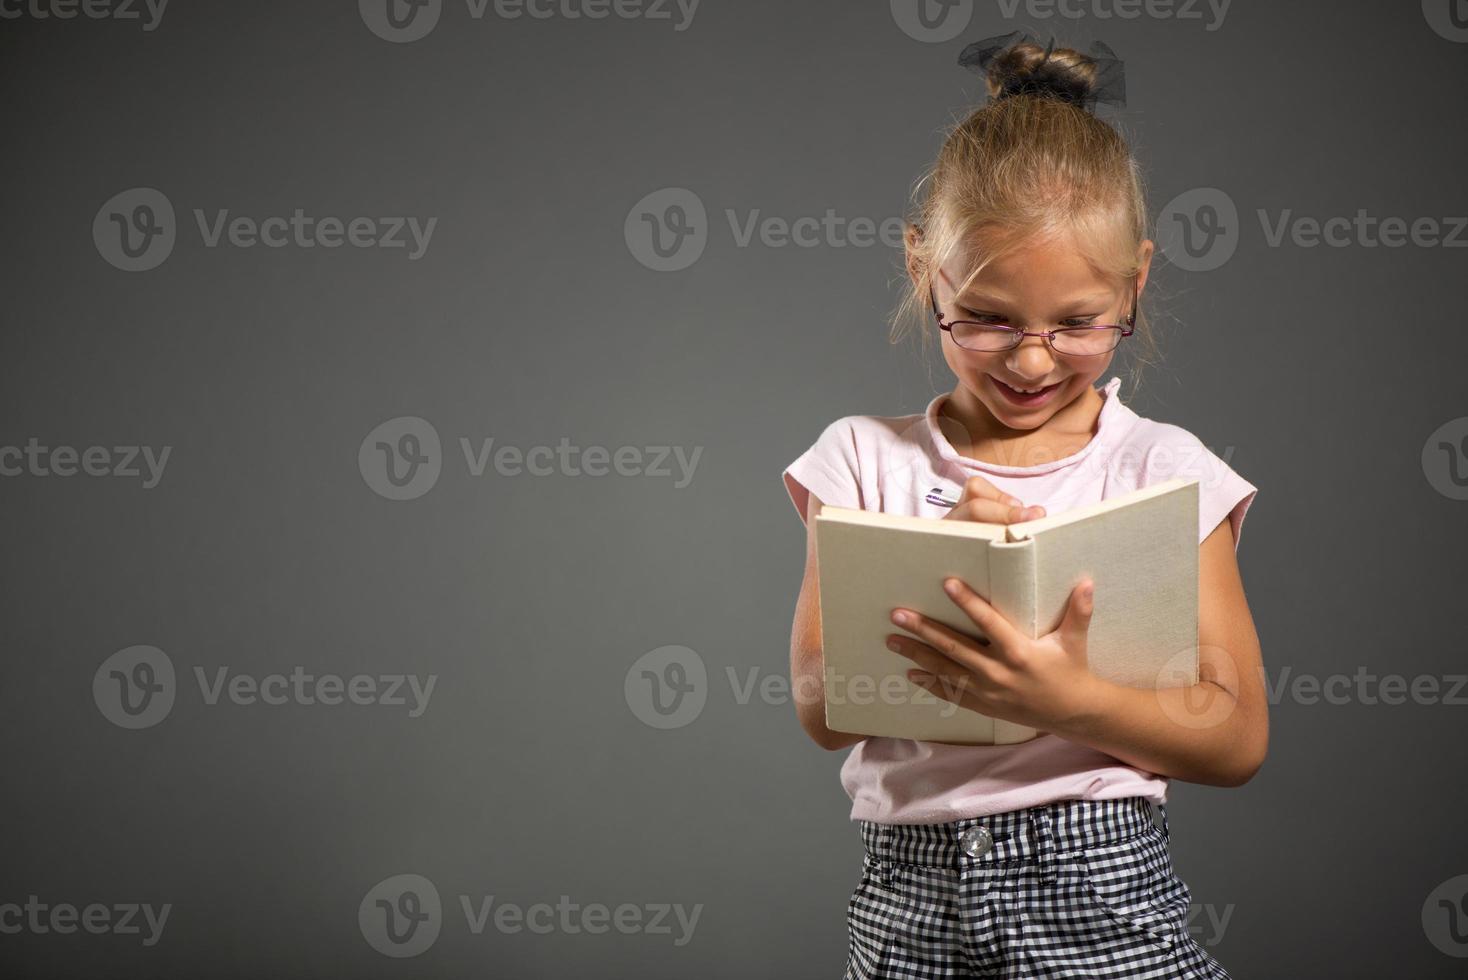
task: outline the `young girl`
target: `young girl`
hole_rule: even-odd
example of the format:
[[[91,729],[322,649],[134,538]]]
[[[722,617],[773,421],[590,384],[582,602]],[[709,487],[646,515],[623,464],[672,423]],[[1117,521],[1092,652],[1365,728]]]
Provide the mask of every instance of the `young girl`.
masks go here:
[[[937,338],[957,384],[916,416],[839,418],[784,473],[785,486],[807,526],[807,561],[794,624],[791,661],[801,726],[829,750],[854,746],[840,772],[866,849],[862,876],[848,907],[848,977],[1228,977],[1188,933],[1190,892],[1171,867],[1165,801],[1169,778],[1220,786],[1245,784],[1266,757],[1267,719],[1258,642],[1235,559],[1242,522],[1257,490],[1183,428],[1142,418],[1121,401],[1117,376],[1094,388],[1122,344],[1149,344],[1147,323],[1137,310],[1153,256],[1138,168],[1118,131],[1093,114],[1099,58],[1024,42],[994,49],[982,60],[991,99],[948,134],[905,240],[910,289],[896,320],[919,316],[926,338]],[[1160,692],[1122,688],[1086,670],[1086,627],[1100,595],[1078,582],[1059,630],[1035,641],[1024,636],[958,579],[943,585],[985,641],[898,608],[888,645],[912,662],[907,678],[947,701],[1040,730],[1038,738],[1016,745],[975,746],[851,735],[826,728],[814,518],[824,504],[940,519],[1013,523],[1085,505],[1174,477],[1200,480],[1199,684]]]

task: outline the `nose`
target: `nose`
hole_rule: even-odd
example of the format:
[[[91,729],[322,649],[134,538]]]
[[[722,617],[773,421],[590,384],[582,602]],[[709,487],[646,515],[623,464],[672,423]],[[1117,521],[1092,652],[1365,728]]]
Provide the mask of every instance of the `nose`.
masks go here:
[[[1010,351],[1006,358],[1005,366],[1014,375],[1027,381],[1037,381],[1049,375],[1055,366],[1055,359],[1043,337],[1024,337],[1020,345]]]

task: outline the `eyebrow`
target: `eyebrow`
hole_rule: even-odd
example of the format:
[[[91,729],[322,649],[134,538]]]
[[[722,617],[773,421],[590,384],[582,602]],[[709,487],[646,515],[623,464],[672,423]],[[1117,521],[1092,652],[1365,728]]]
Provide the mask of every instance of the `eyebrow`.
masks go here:
[[[969,309],[980,309],[986,306],[1001,307],[1008,306],[1010,302],[998,296],[981,293],[971,293],[966,296],[957,297],[957,303]],[[1115,301],[1110,296],[1096,295],[1081,296],[1059,304],[1060,308],[1085,307],[1108,307]]]

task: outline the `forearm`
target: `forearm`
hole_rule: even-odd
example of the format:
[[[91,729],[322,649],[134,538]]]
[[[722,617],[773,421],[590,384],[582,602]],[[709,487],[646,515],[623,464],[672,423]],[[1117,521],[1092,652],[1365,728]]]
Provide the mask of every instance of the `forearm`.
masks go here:
[[[1262,764],[1267,744],[1267,720],[1245,709],[1234,693],[1209,680],[1189,687],[1155,690],[1130,688],[1094,678],[1072,717],[1057,722],[1048,730],[1062,737],[1098,749],[1140,769],[1186,781],[1219,786],[1238,786],[1248,781]]]
[[[793,698],[801,726],[814,741],[823,748],[833,751],[851,746],[862,740],[866,736],[830,730],[826,725],[823,658],[819,649],[802,648],[797,645],[792,648],[791,669]]]

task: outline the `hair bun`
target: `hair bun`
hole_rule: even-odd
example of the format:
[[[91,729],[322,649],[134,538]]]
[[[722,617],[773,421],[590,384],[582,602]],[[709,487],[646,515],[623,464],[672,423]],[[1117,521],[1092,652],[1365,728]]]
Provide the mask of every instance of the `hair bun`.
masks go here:
[[[1081,53],[1069,48],[1054,49],[1047,52],[1034,43],[1021,43],[1002,53],[990,67],[988,74],[991,95],[1000,98],[1021,94],[1050,95],[1074,104],[1083,104],[1091,94],[1095,76],[1095,64]]]
[[[1085,53],[1069,48],[1056,48],[1053,37],[1048,46],[1043,47],[1032,37],[1018,31],[975,42],[967,46],[959,57],[959,64],[983,76],[991,97],[997,100],[1020,95],[1031,95],[1053,98],[1089,110],[1098,102],[1125,105],[1125,83],[1122,63],[1106,45],[1098,41]]]

